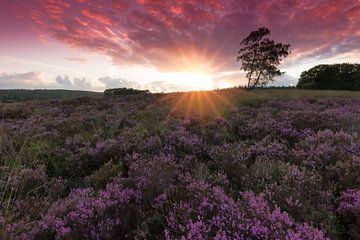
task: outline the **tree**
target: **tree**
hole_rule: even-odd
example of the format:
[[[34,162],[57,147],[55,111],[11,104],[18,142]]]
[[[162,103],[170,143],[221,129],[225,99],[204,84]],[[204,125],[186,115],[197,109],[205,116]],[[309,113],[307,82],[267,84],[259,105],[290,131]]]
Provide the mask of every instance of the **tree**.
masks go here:
[[[339,64],[332,64],[328,65],[326,64],[318,65],[306,71],[302,72],[297,85],[298,88],[307,89],[315,89],[342,90],[360,90],[360,64],[343,63]]]
[[[259,85],[264,86],[274,79],[274,77],[282,75],[282,72],[279,70],[277,68],[283,58],[287,57],[290,53],[289,49],[291,44],[285,44],[269,39],[270,31],[267,27],[262,27],[257,30],[250,33],[250,35],[243,40],[240,45],[241,47],[239,51],[238,50],[237,62],[241,61],[241,69],[245,71],[248,81],[247,88],[252,89]]]

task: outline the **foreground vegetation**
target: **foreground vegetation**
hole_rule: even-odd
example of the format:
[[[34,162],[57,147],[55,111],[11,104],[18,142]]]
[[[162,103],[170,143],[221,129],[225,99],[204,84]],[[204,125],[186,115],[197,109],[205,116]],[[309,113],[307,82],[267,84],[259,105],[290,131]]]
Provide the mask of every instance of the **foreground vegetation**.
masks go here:
[[[143,94],[113,97],[74,99],[0,105],[0,231],[0,238],[11,239],[218,239],[360,239],[360,145],[359,141],[360,119],[360,93],[352,92],[285,90],[256,90],[249,92],[238,89],[220,91],[162,94]]]

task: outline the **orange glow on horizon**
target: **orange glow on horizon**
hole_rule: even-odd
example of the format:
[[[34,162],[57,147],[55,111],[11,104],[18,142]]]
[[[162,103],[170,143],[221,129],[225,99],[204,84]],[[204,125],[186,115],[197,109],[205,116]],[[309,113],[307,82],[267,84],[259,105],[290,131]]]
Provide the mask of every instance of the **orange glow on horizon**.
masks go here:
[[[235,94],[230,91],[198,91],[186,92],[175,94],[168,95],[168,94],[161,98],[159,100],[153,107],[157,104],[163,105],[166,101],[170,106],[169,112],[167,118],[169,120],[171,116],[180,114],[186,118],[184,119],[190,119],[196,117],[200,119],[204,119],[210,116],[215,117],[220,117],[224,112],[235,108],[235,106],[231,103],[239,93],[239,89]]]

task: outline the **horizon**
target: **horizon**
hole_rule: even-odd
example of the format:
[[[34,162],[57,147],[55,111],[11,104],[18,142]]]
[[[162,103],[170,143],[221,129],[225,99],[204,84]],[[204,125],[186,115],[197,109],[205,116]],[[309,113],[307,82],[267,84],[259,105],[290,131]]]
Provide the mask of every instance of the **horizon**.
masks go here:
[[[360,1],[353,0],[333,1],[278,1],[274,2],[234,0],[208,1],[204,2],[194,1],[105,1],[102,5],[93,0],[56,1],[52,0],[35,1],[1,0],[0,6],[0,89],[54,89],[96,91],[100,92],[107,88],[123,87],[149,90],[153,92],[178,92],[228,88],[245,84],[245,73],[239,70],[241,65],[236,62],[236,56],[241,40],[258,27],[265,26],[269,27],[273,39],[291,44],[291,55],[283,61],[279,68],[286,73],[275,81],[274,86],[288,86],[295,85],[301,72],[319,64],[329,64],[345,62],[358,63],[360,58]]]
[[[90,90],[77,89],[55,88],[0,88],[0,92],[3,91],[66,91],[83,92],[104,93],[105,90],[118,89],[122,88],[138,90],[147,91],[151,94],[156,94],[181,93],[202,92],[220,91],[224,91],[234,89],[247,89],[246,85],[242,85],[240,86],[233,86],[226,88],[217,88],[206,90],[191,90],[178,91],[178,90],[166,92],[151,92],[150,90],[146,89],[130,88],[122,87],[106,88],[103,90]],[[276,85],[272,86],[259,86],[255,88],[258,89],[262,89],[260,90],[267,89],[297,89],[296,86],[288,85],[287,86],[283,85]],[[342,90],[345,91],[350,91],[348,90]],[[343,91],[341,90],[336,90],[339,91]]]

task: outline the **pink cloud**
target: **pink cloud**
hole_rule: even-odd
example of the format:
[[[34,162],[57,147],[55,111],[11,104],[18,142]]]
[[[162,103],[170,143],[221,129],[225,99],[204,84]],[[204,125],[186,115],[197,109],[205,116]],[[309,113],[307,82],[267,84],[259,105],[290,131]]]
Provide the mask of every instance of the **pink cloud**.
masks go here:
[[[93,19],[99,22],[100,23],[107,25],[110,25],[111,23],[111,22],[110,18],[105,15],[98,12],[93,11],[88,9],[82,9],[81,12],[83,15],[90,19]]]
[[[223,69],[233,69],[238,67],[234,61],[239,43],[249,32],[261,26],[268,26],[272,31],[272,35],[275,39],[291,43],[293,54],[292,58],[296,60],[303,60],[309,57],[327,57],[342,53],[349,52],[360,48],[360,2],[355,0],[288,0],[266,1],[255,0],[251,1],[239,0],[142,0],[132,1],[128,0],[110,1],[105,1],[101,4],[94,0],[78,0],[73,2],[58,0],[42,0],[32,4],[21,4],[37,29],[71,46],[83,48],[110,56],[115,63],[145,64],[168,70],[188,69],[197,65],[207,67],[216,71]]]

